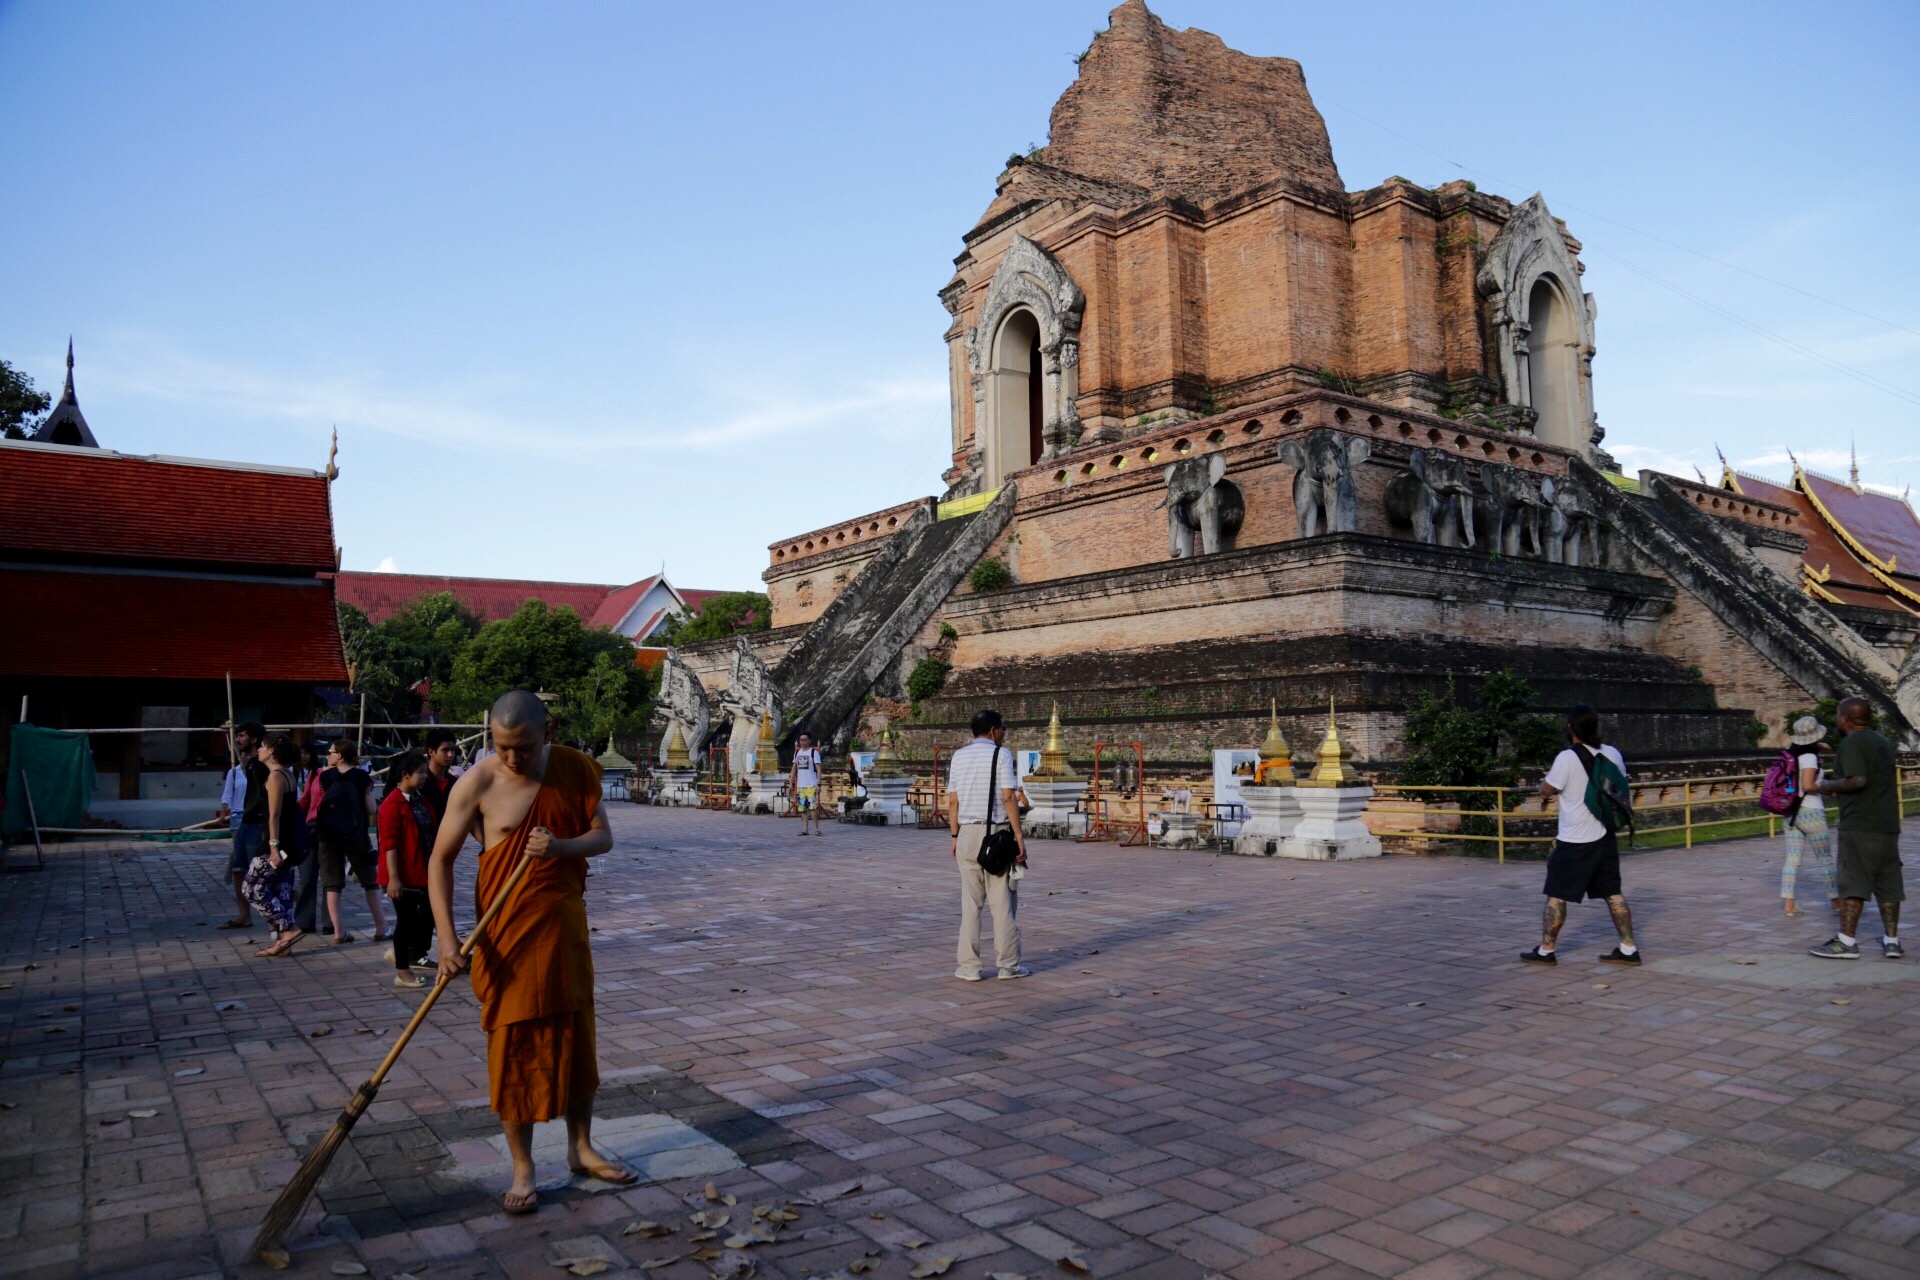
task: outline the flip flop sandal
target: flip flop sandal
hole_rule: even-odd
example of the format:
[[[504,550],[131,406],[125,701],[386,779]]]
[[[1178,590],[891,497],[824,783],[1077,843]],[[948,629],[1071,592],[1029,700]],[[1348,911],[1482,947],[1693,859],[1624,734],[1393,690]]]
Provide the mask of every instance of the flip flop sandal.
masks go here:
[[[356,936],[350,933],[346,933],[335,937],[332,944],[337,946],[342,945],[349,944],[356,941]]]
[[[221,930],[237,930],[253,928],[252,921],[242,921],[228,920],[220,923],[217,928]]]
[[[276,942],[273,947],[256,953],[256,957],[263,958],[284,958],[292,954],[293,948],[307,935],[304,931],[293,934],[290,938]]]
[[[517,1206],[509,1202],[509,1197],[512,1193],[504,1193],[502,1197],[502,1209],[505,1214],[512,1216],[523,1216],[535,1214],[538,1209],[538,1194],[536,1190],[526,1197],[526,1203]]]
[[[616,1171],[613,1176],[607,1176],[582,1167],[570,1167],[571,1172],[579,1177],[592,1179],[616,1186],[632,1186],[640,1180],[639,1174],[623,1164],[611,1164],[605,1167],[610,1171]]]

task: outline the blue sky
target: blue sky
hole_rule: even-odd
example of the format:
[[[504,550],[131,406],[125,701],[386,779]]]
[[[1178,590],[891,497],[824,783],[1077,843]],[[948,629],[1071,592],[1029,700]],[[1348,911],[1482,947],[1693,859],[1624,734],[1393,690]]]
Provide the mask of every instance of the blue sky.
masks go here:
[[[342,436],[334,515],[347,567],[624,582],[661,566],[682,586],[754,588],[772,540],[938,489],[946,446],[945,314],[935,297],[1007,154],[1045,141],[1048,113],[1107,6],[1056,0],[935,5],[103,4],[79,0],[0,0],[1,355],[56,391],[67,334],[77,341],[81,403],[107,447],[320,466],[334,423]],[[1162,0],[1163,19],[1216,32],[1237,49],[1300,59],[1351,190],[1400,174],[1430,185],[1461,175],[1516,199],[1538,189],[1585,243],[1586,285],[1599,299],[1596,401],[1610,446],[1628,468],[1713,469],[1714,445],[1756,470],[1785,474],[1784,449],[1842,474],[1851,437],[1867,479],[1899,488],[1920,480],[1920,260],[1909,243],[1920,201],[1920,7],[1904,4],[1279,4]]]

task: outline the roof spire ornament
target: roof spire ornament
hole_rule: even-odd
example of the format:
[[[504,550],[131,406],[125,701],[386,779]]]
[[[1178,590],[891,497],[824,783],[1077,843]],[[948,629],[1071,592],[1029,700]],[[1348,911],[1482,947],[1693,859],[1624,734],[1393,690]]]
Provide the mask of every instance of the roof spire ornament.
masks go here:
[[[905,776],[905,771],[895,750],[891,726],[883,728],[881,743],[873,764],[865,773],[868,778],[895,778]]]
[[[68,350],[66,357],[66,374],[63,392],[63,398],[74,398],[73,372],[75,363],[74,354],[73,339],[70,334]]]
[[[1360,780],[1351,765],[1351,749],[1339,739],[1334,701],[1330,698],[1327,732],[1316,753],[1316,766],[1309,780],[1311,784],[1318,786],[1342,786],[1359,784]]]
[[[666,750],[665,763],[667,768],[677,770],[690,769],[694,767],[685,738],[682,732],[679,722],[675,720]]]
[[[1857,496],[1862,490],[1857,458],[1857,445],[1854,439],[1850,434],[1850,485]]]
[[[338,478],[339,470],[336,464],[338,447],[338,439],[337,424],[332,429],[332,438],[327,462],[324,473],[329,484]]]
[[[66,363],[66,372],[62,395],[30,438],[37,442],[91,448],[100,447],[78,405],[74,384],[74,344],[70,334]]]

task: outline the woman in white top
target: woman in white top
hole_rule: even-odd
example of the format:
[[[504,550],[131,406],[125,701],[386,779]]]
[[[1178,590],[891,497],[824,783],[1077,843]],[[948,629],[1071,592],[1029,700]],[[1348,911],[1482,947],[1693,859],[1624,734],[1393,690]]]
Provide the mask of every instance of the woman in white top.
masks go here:
[[[1823,799],[1817,789],[1821,771],[1817,749],[1828,731],[1814,716],[1802,716],[1791,726],[1789,741],[1795,749],[1804,748],[1797,756],[1801,800],[1797,809],[1785,824],[1786,853],[1781,875],[1781,892],[1786,916],[1793,917],[1803,914],[1796,901],[1796,879],[1803,856],[1809,853],[1821,872],[1830,903],[1834,902],[1836,893],[1833,843]]]

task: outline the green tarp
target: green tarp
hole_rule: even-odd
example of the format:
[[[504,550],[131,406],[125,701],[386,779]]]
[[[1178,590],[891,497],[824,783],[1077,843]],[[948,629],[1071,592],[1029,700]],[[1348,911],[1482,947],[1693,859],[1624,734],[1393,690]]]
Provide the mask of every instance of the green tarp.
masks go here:
[[[18,835],[31,830],[22,775],[31,785],[34,814],[40,827],[81,827],[95,786],[95,771],[86,734],[49,730],[23,723],[12,725],[4,821],[8,835]]]

